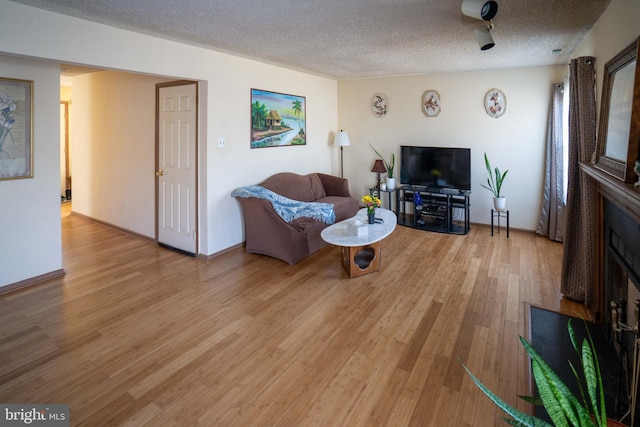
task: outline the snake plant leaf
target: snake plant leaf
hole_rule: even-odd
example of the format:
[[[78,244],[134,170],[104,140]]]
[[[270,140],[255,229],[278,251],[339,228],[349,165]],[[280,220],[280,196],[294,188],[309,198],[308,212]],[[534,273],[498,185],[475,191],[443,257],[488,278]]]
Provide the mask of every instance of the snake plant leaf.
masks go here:
[[[575,332],[572,326],[571,321],[573,319],[569,319],[568,324],[567,326],[570,339],[572,343],[574,349],[577,354],[581,354],[580,353]]]
[[[582,347],[582,362],[588,394],[595,419],[599,419],[599,407],[597,402],[598,386],[597,376],[595,372],[595,368],[593,358],[593,353],[586,340],[584,340]]]
[[[552,369],[542,358],[536,350],[521,336],[520,340],[532,361],[532,368],[536,363],[541,370],[541,375],[534,375],[535,380],[540,392],[541,397],[549,413],[546,400],[545,402],[545,397],[540,389],[540,385],[546,382],[550,384],[552,392],[565,412],[565,414],[574,425],[580,426],[584,425],[588,426],[593,425],[588,412],[578,399],[572,393]]]
[[[594,366],[594,370],[598,384],[599,396],[599,411],[597,420],[598,424],[603,427],[607,425],[606,408],[604,389],[599,362],[595,349],[595,345],[591,336],[589,329],[587,327],[587,336],[589,341],[589,345],[593,353]]]
[[[583,340],[581,348],[578,345],[578,341],[570,319],[568,323],[568,331],[573,346],[577,354],[581,356],[581,363],[588,395],[588,400],[584,392],[581,379],[573,365],[570,363],[574,375],[578,381],[580,392],[586,408],[590,408],[593,413],[594,418],[598,426],[606,426],[606,411],[604,395],[604,390],[600,373],[599,363],[590,330],[586,327],[587,338]]]
[[[531,361],[531,366],[534,378],[540,397],[520,396],[525,401],[536,404],[542,403],[555,426],[574,426],[579,427],[594,426],[603,427],[607,426],[603,384],[594,343],[588,328],[586,338],[579,347],[571,322],[569,321],[568,328],[572,343],[577,353],[580,357],[582,378],[573,364],[569,361],[570,367],[580,386],[581,401],[573,394],[541,356],[522,335],[520,340]],[[458,359],[475,384],[501,409],[514,419],[504,419],[507,423],[513,426],[539,426],[548,427],[552,425],[545,421],[522,412],[514,408],[502,400],[479,381],[462,362]]]
[[[533,396],[519,395],[518,397],[528,403],[532,404],[536,406],[543,406],[543,402],[542,401],[539,397]]]
[[[589,335],[589,343],[585,338],[582,348],[582,362],[589,396],[593,414],[598,426],[606,426],[606,412],[602,379],[600,374],[599,365],[590,334]]]
[[[520,427],[527,427],[528,425],[519,421],[518,421],[511,419],[503,418],[504,421],[509,424],[513,426]]]
[[[543,420],[534,417],[518,410],[514,408],[500,398],[492,392],[477,378],[473,374],[467,367],[467,366],[458,359],[458,360],[474,382],[480,389],[492,402],[515,420],[522,424],[514,424],[512,425],[535,427],[552,427],[552,425]]]
[[[532,369],[534,374],[535,382],[548,414],[556,426],[594,426],[593,422],[588,412],[574,396],[565,392],[561,392],[557,378],[554,372],[544,371],[538,362],[532,360]]]
[[[578,373],[578,372],[574,365],[571,361],[567,361],[577,382],[578,387],[581,399],[585,408],[589,408],[589,404],[584,391],[584,386],[582,378]]]
[[[577,418],[571,409],[570,405],[567,400],[564,400],[553,380],[548,378],[546,373],[537,361],[533,359],[532,364],[532,369],[538,391],[545,408],[554,425],[559,426],[564,426],[569,425],[567,418],[573,425],[577,425]]]
[[[482,187],[486,188],[492,192],[496,198],[500,197],[500,191],[504,180],[508,172],[508,169],[503,173],[496,167],[493,172],[492,169],[486,151],[484,154],[485,164],[488,176],[487,181],[487,185],[481,184]]]

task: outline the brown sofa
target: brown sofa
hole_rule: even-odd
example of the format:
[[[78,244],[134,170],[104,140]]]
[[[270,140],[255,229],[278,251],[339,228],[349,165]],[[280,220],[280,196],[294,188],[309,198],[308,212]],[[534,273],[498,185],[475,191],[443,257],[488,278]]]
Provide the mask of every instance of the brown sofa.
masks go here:
[[[245,227],[246,251],[278,258],[292,265],[326,245],[319,233],[330,224],[305,217],[297,218],[287,223],[276,211],[269,200],[251,197],[237,197],[243,211]],[[316,202],[332,204],[336,222],[353,217],[359,209],[357,200],[350,196],[347,179],[318,173],[303,175],[286,172],[275,174],[258,185],[289,199],[304,202]]]

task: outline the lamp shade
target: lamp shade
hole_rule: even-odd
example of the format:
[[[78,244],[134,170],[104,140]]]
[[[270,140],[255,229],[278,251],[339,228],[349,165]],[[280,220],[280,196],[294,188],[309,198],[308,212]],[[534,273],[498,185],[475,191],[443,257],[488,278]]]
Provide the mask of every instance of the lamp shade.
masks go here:
[[[334,141],[334,145],[337,146],[349,146],[351,145],[349,137],[347,132],[340,130],[336,135]]]
[[[384,173],[387,171],[385,166],[383,160],[375,160],[375,162],[371,171],[371,172],[380,173]]]
[[[496,45],[492,37],[488,28],[484,26],[479,26],[475,32],[476,38],[479,46],[482,51],[490,49]]]

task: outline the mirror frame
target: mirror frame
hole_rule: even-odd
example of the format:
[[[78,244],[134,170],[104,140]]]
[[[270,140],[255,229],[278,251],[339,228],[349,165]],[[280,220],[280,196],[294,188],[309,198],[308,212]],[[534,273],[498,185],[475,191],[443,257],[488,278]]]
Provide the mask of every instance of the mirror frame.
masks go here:
[[[634,182],[636,177],[633,170],[638,156],[638,152],[640,137],[640,67],[638,63],[640,46],[640,37],[605,64],[600,111],[597,148],[597,156],[595,167],[625,182]],[[606,156],[607,136],[609,131],[613,85],[615,74],[635,60],[636,62],[633,89],[633,97],[629,105],[623,107],[631,109],[630,121],[624,125],[629,127],[629,135],[626,159],[618,159]]]

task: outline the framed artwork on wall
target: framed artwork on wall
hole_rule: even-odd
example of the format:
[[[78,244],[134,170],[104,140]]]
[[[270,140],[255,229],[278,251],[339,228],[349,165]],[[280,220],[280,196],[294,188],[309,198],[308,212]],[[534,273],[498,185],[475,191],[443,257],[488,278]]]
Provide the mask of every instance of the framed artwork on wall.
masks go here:
[[[300,145],[306,145],[306,97],[256,89],[251,89],[251,148],[261,148]]]
[[[633,169],[638,158],[640,134],[640,68],[637,64],[640,48],[640,37],[605,64],[600,115],[600,123],[598,131],[598,146],[595,167],[627,183],[635,181],[636,176]]]
[[[434,90],[428,90],[423,93],[422,99],[422,111],[425,116],[430,117],[437,117],[441,110],[441,105],[440,96],[438,92]]]
[[[492,88],[486,93],[484,103],[486,112],[490,117],[497,118],[501,117],[505,113],[506,109],[506,97],[501,90],[496,88]]]
[[[33,81],[21,80],[6,78],[0,78],[0,180],[28,178],[33,178]]]
[[[389,102],[387,96],[381,93],[376,93],[373,97],[371,102],[372,114],[378,118],[383,118],[387,115],[389,107]]]

